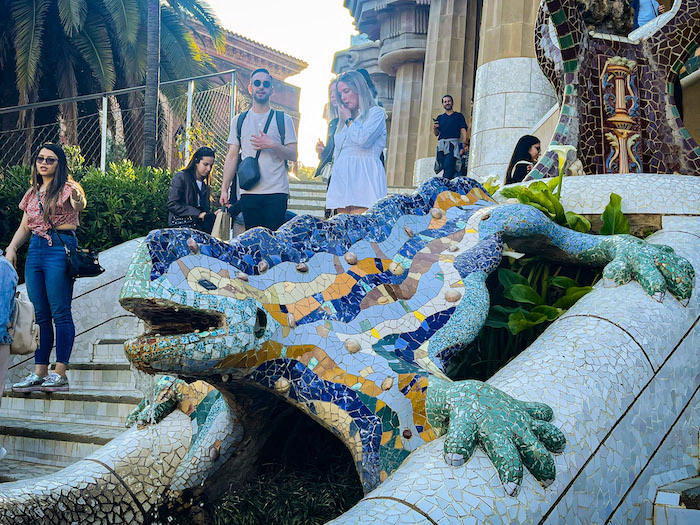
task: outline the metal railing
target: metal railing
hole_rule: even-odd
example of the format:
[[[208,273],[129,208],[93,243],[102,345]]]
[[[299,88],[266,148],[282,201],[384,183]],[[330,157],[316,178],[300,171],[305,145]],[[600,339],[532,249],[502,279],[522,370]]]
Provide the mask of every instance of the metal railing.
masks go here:
[[[79,147],[86,164],[100,167],[104,172],[109,162],[129,159],[141,165],[143,136],[143,95],[145,85],[128,88],[68,98],[31,103],[25,105],[0,108],[0,168],[26,163],[33,152],[41,143],[50,141]],[[236,109],[236,80],[235,69],[160,83],[159,88],[157,165],[174,170],[182,165],[193,151],[201,145],[210,145],[218,152],[225,154],[231,118]],[[211,80],[218,77],[222,83],[216,86]]]

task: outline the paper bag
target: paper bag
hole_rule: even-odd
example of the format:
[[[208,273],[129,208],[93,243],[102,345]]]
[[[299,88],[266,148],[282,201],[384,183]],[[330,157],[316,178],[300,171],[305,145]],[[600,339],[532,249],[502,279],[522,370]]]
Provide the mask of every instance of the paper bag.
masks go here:
[[[212,231],[212,236],[220,240],[225,241],[230,241],[231,217],[227,212],[219,209],[216,213],[216,216]]]

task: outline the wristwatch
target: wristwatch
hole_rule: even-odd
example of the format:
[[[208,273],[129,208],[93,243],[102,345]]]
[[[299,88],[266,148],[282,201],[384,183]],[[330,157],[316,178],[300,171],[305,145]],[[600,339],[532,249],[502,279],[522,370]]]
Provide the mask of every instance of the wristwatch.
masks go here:
[[[351,117],[345,120],[346,127],[347,125],[348,127],[350,123],[354,121],[355,120]]]

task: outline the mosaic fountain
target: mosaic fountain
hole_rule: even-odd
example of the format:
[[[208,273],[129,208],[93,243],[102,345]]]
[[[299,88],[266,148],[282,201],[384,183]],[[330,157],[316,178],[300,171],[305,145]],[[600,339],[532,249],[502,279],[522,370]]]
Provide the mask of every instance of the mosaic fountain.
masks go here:
[[[629,145],[626,166],[633,173],[567,178],[563,197],[574,211],[599,213],[600,192],[619,192],[631,212],[661,215],[663,229],[644,241],[628,236],[590,236],[557,226],[533,207],[496,201],[475,181],[431,179],[410,196],[387,196],[362,216],[340,216],[328,221],[299,216],[274,234],[256,228],[227,244],[190,229],[154,230],[134,252],[119,299],[123,307],[143,319],[150,330],[125,344],[128,358],[142,372],[166,374],[152,403],[143,402],[128,418],[132,428],[90,456],[50,477],[0,485],[0,520],[9,523],[89,523],[146,522],[163,501],[197,493],[242,465],[274,399],[284,399],[334,433],[350,450],[366,494],[358,504],[332,523],[621,522],[650,520],[654,488],[663,483],[698,474],[697,427],[700,389],[699,330],[700,300],[693,278],[700,262],[699,179],[689,175],[640,175],[648,166],[668,167],[673,157],[648,155]],[[505,244],[524,253],[535,246],[553,260],[604,267],[604,281],[553,324],[534,344],[486,382],[451,382],[443,373],[455,345],[473,340],[484,323],[490,302],[485,280],[501,261]],[[592,158],[571,122],[560,125],[555,143],[577,145],[580,159]],[[547,0],[539,14],[558,19],[556,6],[566,10],[568,1]],[[634,118],[631,106],[614,104],[609,122],[616,116]],[[579,103],[566,73],[563,79],[565,101]],[[679,163],[693,167],[693,149],[684,148]],[[645,148],[659,137],[642,135],[636,141]],[[620,70],[632,64],[614,60],[606,71]],[[695,2],[677,2],[669,20],[685,7]],[[554,23],[560,41],[568,34]],[[538,168],[543,175],[549,167],[546,160]]]

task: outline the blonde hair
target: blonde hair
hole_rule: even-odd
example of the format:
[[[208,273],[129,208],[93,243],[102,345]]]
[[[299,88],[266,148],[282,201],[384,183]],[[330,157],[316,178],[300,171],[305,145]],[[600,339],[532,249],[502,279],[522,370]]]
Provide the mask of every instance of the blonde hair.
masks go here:
[[[359,102],[358,113],[356,120],[362,121],[366,118],[370,110],[374,107],[379,107],[369,88],[363,75],[357,71],[353,70],[344,73],[337,78],[335,87],[336,95],[339,105],[341,104],[341,96],[338,90],[338,85],[341,81],[348,86],[350,90],[357,94]],[[336,134],[345,126],[345,122],[340,122],[336,130]]]

